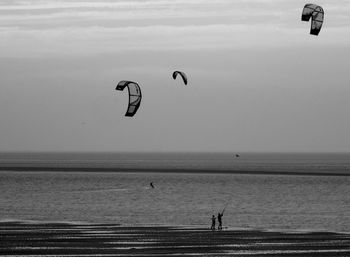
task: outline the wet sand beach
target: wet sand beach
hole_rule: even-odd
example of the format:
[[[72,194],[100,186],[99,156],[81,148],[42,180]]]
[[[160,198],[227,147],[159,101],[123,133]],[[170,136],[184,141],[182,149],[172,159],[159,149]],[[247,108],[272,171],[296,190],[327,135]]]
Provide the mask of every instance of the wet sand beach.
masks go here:
[[[117,224],[81,224],[59,223],[0,222],[0,256],[7,256],[345,256],[350,256],[350,234],[326,232],[285,232],[250,230],[238,230],[228,229],[221,231],[211,231],[207,228],[182,226],[121,226]]]

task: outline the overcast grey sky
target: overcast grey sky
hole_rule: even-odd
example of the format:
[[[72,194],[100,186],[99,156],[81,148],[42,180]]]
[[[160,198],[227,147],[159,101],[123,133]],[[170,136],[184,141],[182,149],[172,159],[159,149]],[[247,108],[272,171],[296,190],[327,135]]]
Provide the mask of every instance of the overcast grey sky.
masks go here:
[[[318,37],[309,35],[310,23],[300,21],[303,6],[309,1],[292,0],[44,0],[0,0],[0,151],[230,151],[234,152],[253,151],[350,151],[350,71],[350,0],[318,0],[312,2],[324,6],[325,22]],[[124,117],[128,101],[127,92],[114,91],[119,80],[133,80],[140,84],[143,95],[140,109],[133,118]],[[180,80],[174,81],[171,76],[174,69],[186,71],[190,84],[184,87]]]

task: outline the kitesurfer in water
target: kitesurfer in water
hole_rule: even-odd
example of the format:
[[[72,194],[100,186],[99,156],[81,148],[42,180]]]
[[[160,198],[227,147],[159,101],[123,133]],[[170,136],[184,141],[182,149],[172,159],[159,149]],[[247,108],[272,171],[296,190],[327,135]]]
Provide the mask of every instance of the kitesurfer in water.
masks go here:
[[[153,189],[154,187],[153,182],[151,182],[150,185]]]
[[[218,213],[217,218],[218,216],[218,224],[219,222],[218,226],[218,230],[222,230],[222,221],[223,211],[222,213]]]
[[[211,230],[215,230],[215,222],[216,220],[215,215],[212,215],[211,221],[212,220]]]

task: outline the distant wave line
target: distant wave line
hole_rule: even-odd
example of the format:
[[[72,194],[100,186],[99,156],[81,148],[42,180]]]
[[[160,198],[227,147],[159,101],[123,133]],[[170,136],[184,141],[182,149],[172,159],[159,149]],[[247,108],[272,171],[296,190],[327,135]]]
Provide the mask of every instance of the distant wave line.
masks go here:
[[[265,170],[261,170],[227,169],[221,168],[215,169],[211,168],[209,169],[192,167],[194,168],[161,168],[163,167],[147,168],[123,167],[124,168],[112,167],[58,167],[42,166],[38,167],[28,166],[30,167],[17,166],[5,167],[0,167],[0,171],[37,172],[106,172],[129,173],[179,173],[202,174],[200,173],[209,174],[231,174],[254,175],[282,175],[305,176],[350,176],[350,169],[342,172],[336,171],[305,171],[301,170],[295,171],[289,171],[277,170],[273,171]]]

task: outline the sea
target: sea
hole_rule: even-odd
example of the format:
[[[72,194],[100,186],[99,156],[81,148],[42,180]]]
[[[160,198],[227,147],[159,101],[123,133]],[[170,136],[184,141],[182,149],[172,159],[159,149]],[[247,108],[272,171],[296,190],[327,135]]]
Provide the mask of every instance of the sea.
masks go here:
[[[224,228],[290,231],[321,231],[350,232],[350,154],[324,153],[305,154],[284,153],[105,153],[0,153],[0,221],[55,222],[98,223],[110,223],[130,226],[147,225],[166,225],[211,227],[211,216],[224,211],[223,224]],[[154,188],[149,185],[152,181]]]

